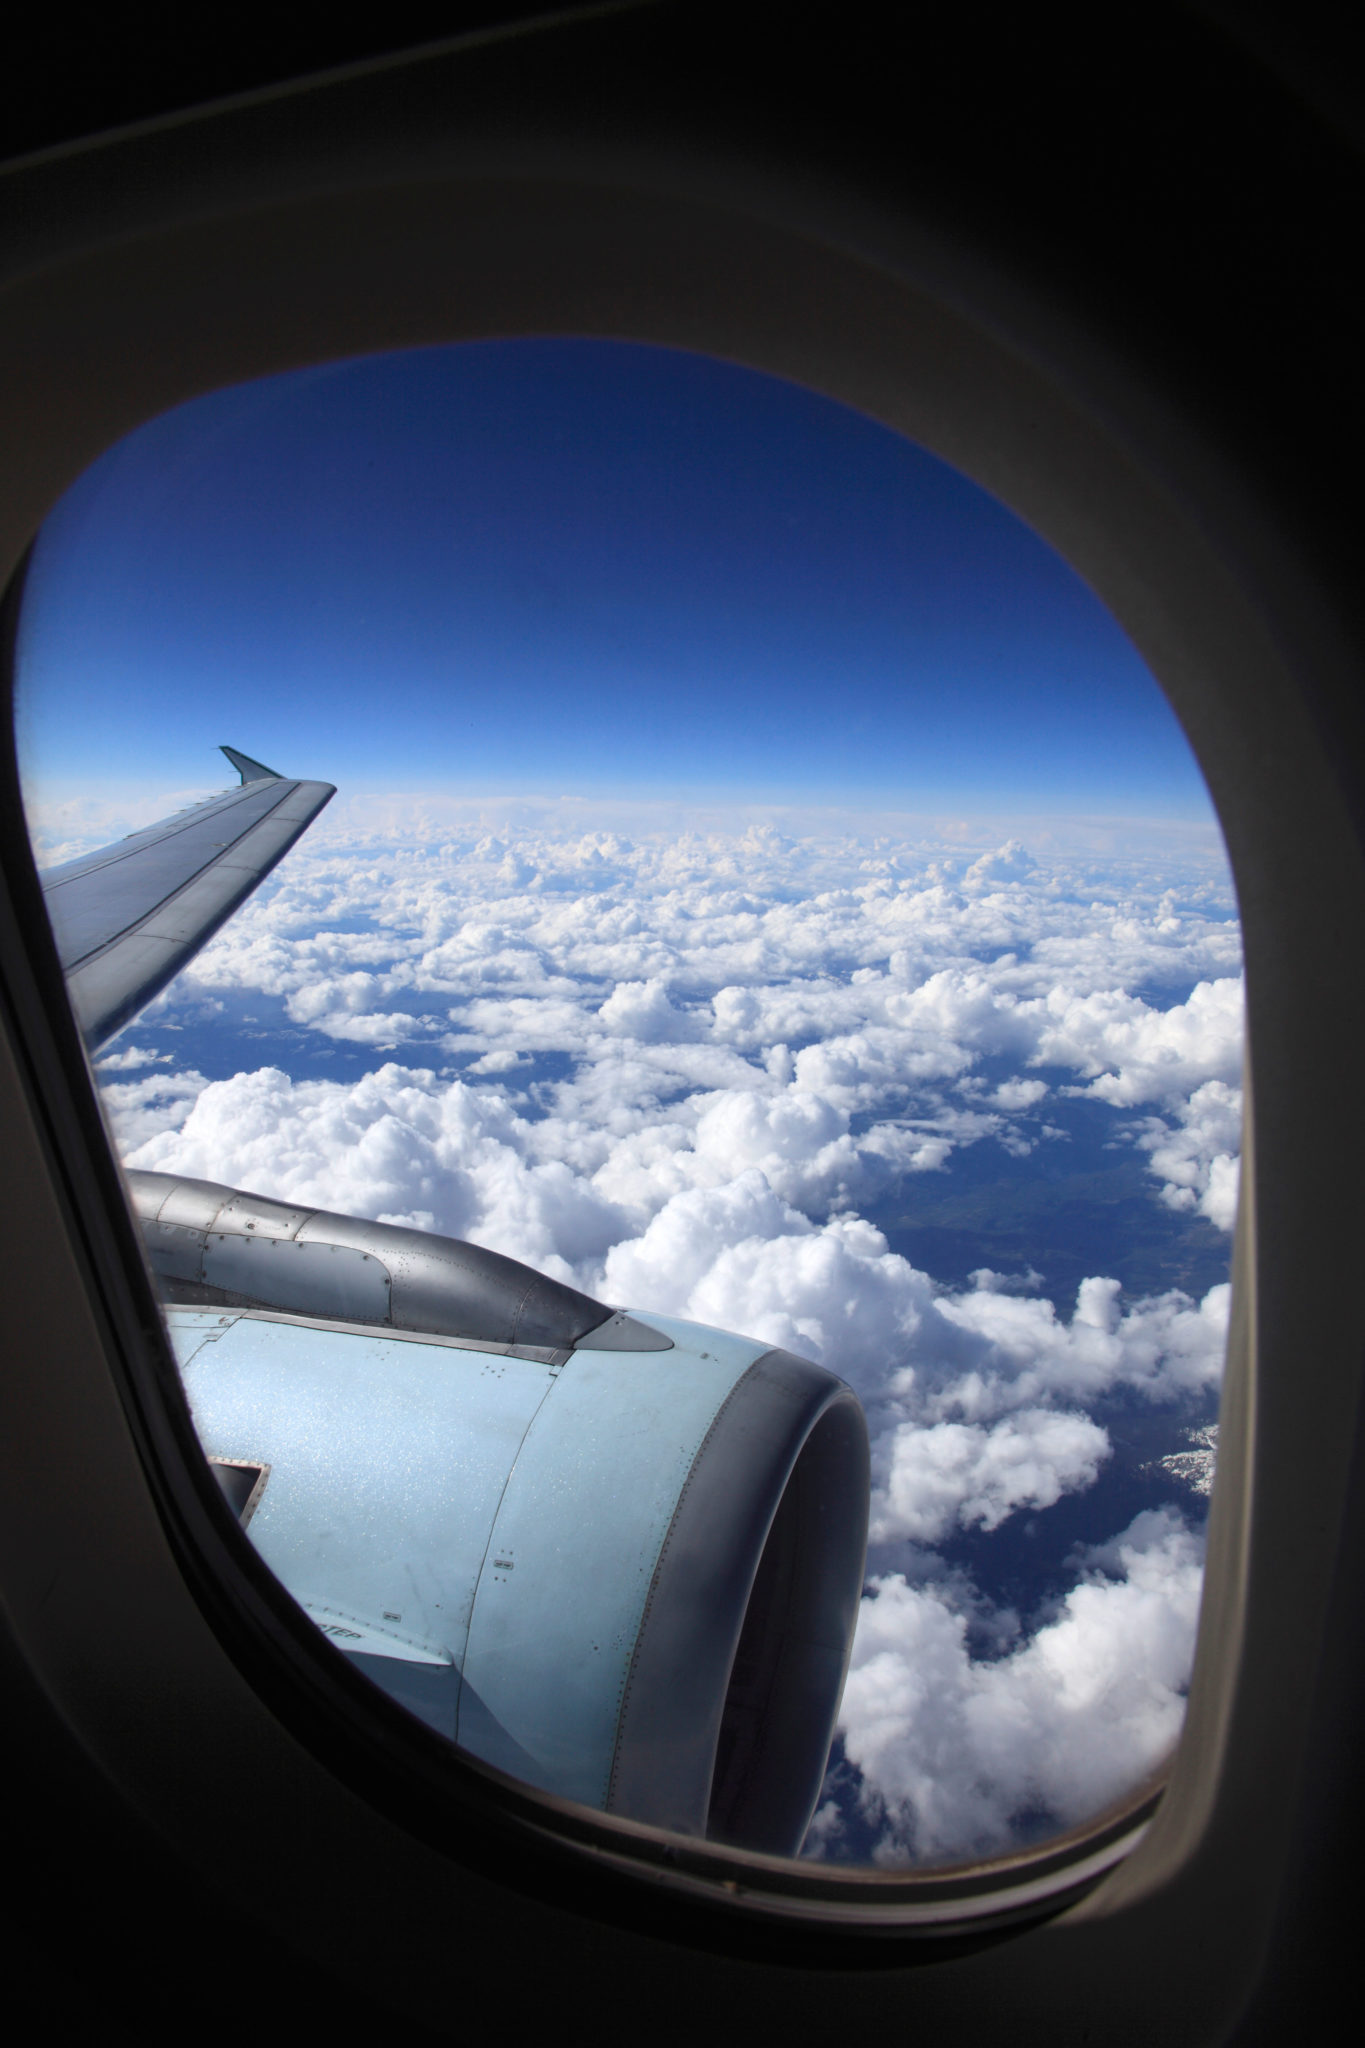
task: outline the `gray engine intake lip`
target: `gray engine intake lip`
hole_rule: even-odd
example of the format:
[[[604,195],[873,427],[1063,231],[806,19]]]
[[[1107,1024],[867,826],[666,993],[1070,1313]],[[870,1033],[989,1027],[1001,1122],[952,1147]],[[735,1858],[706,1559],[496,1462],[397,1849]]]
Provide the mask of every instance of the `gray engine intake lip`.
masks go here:
[[[736,1382],[696,1455],[659,1555],[623,1695],[607,1811],[770,1854],[796,1856],[817,1802],[850,1656],[866,1558],[870,1482],[867,1426],[854,1391],[823,1367],[776,1348],[760,1356]],[[660,1814],[660,1775],[667,1778],[669,1812]]]

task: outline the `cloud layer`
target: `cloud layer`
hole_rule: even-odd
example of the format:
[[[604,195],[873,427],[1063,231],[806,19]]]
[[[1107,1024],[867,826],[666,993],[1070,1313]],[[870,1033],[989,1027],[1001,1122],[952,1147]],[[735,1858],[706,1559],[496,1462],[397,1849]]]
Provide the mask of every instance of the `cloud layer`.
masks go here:
[[[1066,1302],[986,1270],[950,1289],[897,1253],[865,1212],[916,1176],[952,1176],[983,1145],[1024,1161],[1065,1143],[1068,1104],[1101,1104],[1117,1147],[1146,1162],[1153,1206],[1230,1228],[1235,1213],[1242,1011],[1237,927],[1218,853],[1041,856],[1015,841],[973,850],[758,825],[730,834],[494,829],[395,846],[326,821],[102,1063],[105,1101],[129,1163],[222,1180],[286,1198],[470,1237],[620,1303],[731,1327],[827,1362],[857,1385],[874,1431],[873,1577],[864,1603],[842,1725],[858,1810],[888,1862],[976,1854],[1095,1809],[1151,1768],[1177,1733],[1197,1611],[1200,1543],[1172,1506],[1077,1559],[1066,1597],[981,1655],[982,1603],[958,1571],[925,1559],[1094,1487],[1114,1456],[1105,1403],[1207,1412],[1221,1371],[1229,1292],[1126,1294],[1123,1247]],[[353,1080],[310,1078],[259,1034],[243,1071],[216,1080],[166,1061],[169,1029],[251,1002],[312,1044],[372,1049],[370,1070]],[[836,1855],[848,1808],[825,1806],[811,1840]]]

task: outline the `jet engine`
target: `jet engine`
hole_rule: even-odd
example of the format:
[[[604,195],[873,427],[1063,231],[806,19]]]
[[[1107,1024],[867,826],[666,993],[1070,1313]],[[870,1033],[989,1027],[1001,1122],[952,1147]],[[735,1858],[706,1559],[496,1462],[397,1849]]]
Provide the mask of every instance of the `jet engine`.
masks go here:
[[[855,1393],[829,1370],[760,1342],[670,1318],[613,1310],[504,1256],[433,1234],[284,1204],[213,1183],[134,1171],[131,1190],[200,1439],[262,1558],[323,1631],[398,1702],[467,1751],[537,1787],[634,1820],[772,1853],[796,1854],[818,1797],[848,1662],[865,1561],[869,1480],[867,1429]]]

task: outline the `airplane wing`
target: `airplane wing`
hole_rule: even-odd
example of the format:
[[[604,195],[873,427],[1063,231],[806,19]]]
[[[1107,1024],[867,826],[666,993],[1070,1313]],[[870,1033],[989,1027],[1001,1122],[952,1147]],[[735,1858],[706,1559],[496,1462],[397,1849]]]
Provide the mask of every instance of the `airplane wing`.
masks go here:
[[[867,1428],[855,1393],[830,1371],[754,1338],[612,1307],[485,1247],[175,1175],[138,1171],[128,1184],[200,1442],[223,1491],[274,1576],[355,1668],[449,1742],[522,1781],[623,1817],[776,1854],[796,1855],[819,1796],[851,1648],[866,1555],[869,1472]],[[242,786],[43,876],[47,904],[75,1013],[92,1048],[113,1034],[161,989],[264,878],[335,792],[330,784],[289,779],[226,747]]]
[[[44,871],[41,879],[72,1006],[91,1051],[107,1040],[160,992],[272,870],[335,793],[334,785],[285,777],[229,746],[222,750],[242,777],[240,786],[97,851]]]

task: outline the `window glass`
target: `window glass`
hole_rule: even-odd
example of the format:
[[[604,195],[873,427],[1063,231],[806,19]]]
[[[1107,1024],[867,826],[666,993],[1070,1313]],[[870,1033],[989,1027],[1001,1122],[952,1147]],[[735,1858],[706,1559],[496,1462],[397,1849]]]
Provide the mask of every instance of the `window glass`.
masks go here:
[[[831,1861],[895,1868],[991,1856],[1073,1826],[1145,1781],[1177,1740],[1197,1618],[1237,1187],[1242,1009],[1238,920],[1224,849],[1197,767],[1160,690],[1113,619],[1058,557],[996,501],[918,447],[822,396],[729,364],[646,346],[537,338],[333,364],[217,393],[155,420],[106,454],[56,508],[37,545],[22,615],[16,693],[25,798],[40,866],[57,869],[231,787],[264,813],[292,777],[335,784],[337,794],[163,991],[91,1051],[114,1142],[131,1180],[204,1445],[252,1540],[329,1637],[419,1720],[531,1782],[658,1823]],[[871,1439],[870,1540],[862,1582],[856,1431],[805,1360],[853,1386]],[[533,1303],[513,1269],[417,1246],[404,1230],[485,1248],[545,1276]],[[785,1712],[802,1686],[839,1703],[831,1751]],[[854,1574],[848,1678],[822,1546]],[[807,1433],[777,1442],[772,1375]],[[702,1608],[679,1559],[710,1557]],[[796,1656],[805,1601],[825,1635]],[[215,845],[217,810],[186,826]]]

